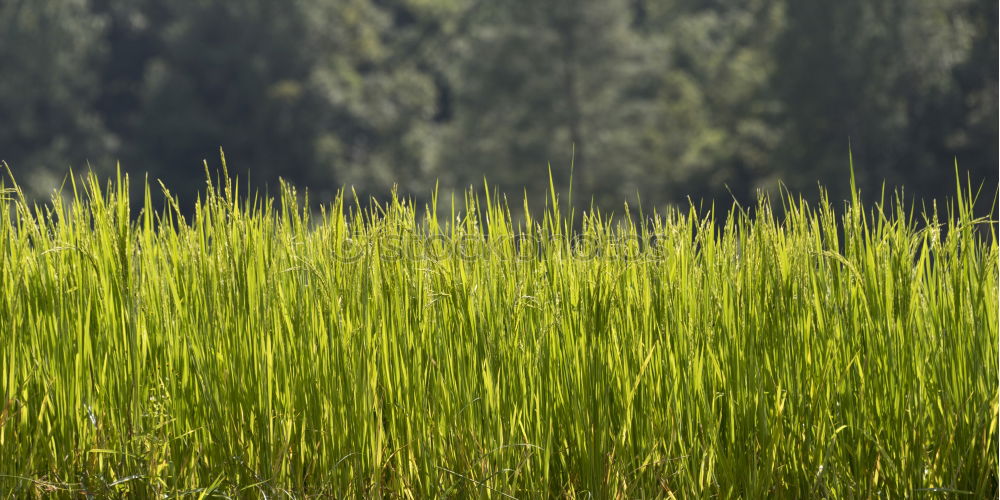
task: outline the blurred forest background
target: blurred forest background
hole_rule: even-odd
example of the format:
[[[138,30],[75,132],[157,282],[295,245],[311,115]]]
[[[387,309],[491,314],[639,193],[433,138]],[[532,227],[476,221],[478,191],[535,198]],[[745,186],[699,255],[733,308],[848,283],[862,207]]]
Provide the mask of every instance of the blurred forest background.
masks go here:
[[[230,170],[272,189],[280,175],[322,201],[346,184],[364,195],[386,195],[396,183],[400,191],[423,202],[439,180],[443,189],[481,186],[484,177],[510,195],[512,205],[519,206],[523,192],[537,202],[548,188],[548,163],[561,190],[568,186],[571,157],[574,164],[574,197],[615,209],[640,193],[644,204],[685,203],[686,197],[749,200],[759,188],[774,192],[781,180],[794,191],[814,195],[819,181],[838,199],[847,195],[849,140],[860,185],[874,199],[885,182],[924,199],[954,193],[954,162],[977,183],[985,181],[990,202],[997,187],[998,100],[997,1],[991,0],[175,0],[0,0],[0,156],[29,190],[43,196],[64,180],[69,168],[112,174],[118,161],[133,176],[147,173],[189,200],[205,185],[203,159],[217,169],[221,145]]]

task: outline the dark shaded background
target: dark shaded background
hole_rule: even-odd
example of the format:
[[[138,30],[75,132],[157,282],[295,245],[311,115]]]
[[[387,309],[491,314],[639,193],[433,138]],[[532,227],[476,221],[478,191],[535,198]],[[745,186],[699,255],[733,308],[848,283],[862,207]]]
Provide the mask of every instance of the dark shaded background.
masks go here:
[[[0,0],[0,156],[33,194],[46,195],[63,180],[69,166],[111,174],[118,160],[127,172],[159,178],[188,201],[204,184],[203,159],[216,169],[220,145],[231,169],[260,186],[275,186],[279,176],[308,189],[315,200],[327,199],[344,184],[364,195],[385,195],[395,183],[403,193],[424,201],[439,180],[445,190],[482,184],[484,176],[519,203],[523,192],[537,202],[548,188],[548,163],[561,190],[568,185],[571,156],[575,164],[574,197],[614,209],[640,193],[644,204],[683,203],[687,196],[746,201],[759,189],[774,191],[781,180],[792,190],[815,196],[817,181],[828,187],[834,199],[847,196],[849,140],[861,189],[877,194],[883,182],[925,199],[954,193],[954,162],[977,183],[986,182],[988,202],[996,192],[998,151],[997,8],[996,0],[315,0]]]

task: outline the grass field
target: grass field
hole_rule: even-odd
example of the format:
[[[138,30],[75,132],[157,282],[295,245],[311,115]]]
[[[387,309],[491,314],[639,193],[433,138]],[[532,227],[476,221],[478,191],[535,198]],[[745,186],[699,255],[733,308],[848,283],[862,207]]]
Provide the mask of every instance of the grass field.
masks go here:
[[[711,211],[691,209],[608,217],[558,209],[559,199],[512,221],[505,201],[484,194],[418,207],[399,199],[376,205],[343,197],[317,214],[304,209],[290,188],[277,200],[244,196],[230,181],[212,184],[190,218],[171,203],[133,216],[125,178],[104,185],[92,179],[64,189],[75,202],[28,206],[9,179],[1,197],[0,254],[0,490],[5,497],[58,496],[202,497],[613,498],[996,497],[998,485],[998,249],[995,225],[970,213],[971,193],[959,189],[953,204],[923,211],[877,200],[809,205],[789,196],[717,220]]]

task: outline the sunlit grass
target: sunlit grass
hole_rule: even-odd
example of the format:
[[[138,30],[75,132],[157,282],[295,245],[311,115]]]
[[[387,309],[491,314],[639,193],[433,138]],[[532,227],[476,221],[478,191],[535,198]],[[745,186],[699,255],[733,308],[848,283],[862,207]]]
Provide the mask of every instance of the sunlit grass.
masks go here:
[[[245,196],[228,180],[210,187],[190,219],[173,204],[132,217],[126,178],[103,187],[92,177],[84,185],[65,188],[73,201],[30,206],[8,179],[1,196],[0,253],[0,487],[10,497],[61,495],[336,497],[372,496],[490,498],[897,497],[919,493],[997,495],[998,246],[994,224],[970,214],[972,194],[959,190],[953,205],[920,213],[896,203],[808,204],[786,195],[778,218],[767,201],[718,221],[712,211],[682,210],[611,219],[596,213],[560,213],[555,194],[546,208],[514,221],[504,199],[473,196],[420,208],[401,200],[363,204],[341,196],[319,214],[309,212],[289,187],[278,200]]]

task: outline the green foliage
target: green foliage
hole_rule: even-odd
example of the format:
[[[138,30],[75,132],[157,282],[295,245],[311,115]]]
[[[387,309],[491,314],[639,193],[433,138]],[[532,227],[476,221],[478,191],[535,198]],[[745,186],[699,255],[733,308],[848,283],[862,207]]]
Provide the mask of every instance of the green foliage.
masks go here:
[[[787,129],[776,162],[787,166],[785,178],[792,187],[806,188],[825,178],[836,193],[848,193],[846,183],[833,181],[844,167],[838,159],[849,137],[855,158],[868,167],[858,172],[861,185],[876,187],[883,181],[895,186],[905,182],[910,193],[919,197],[938,194],[952,170],[940,167],[956,156],[973,171],[976,179],[995,179],[995,165],[988,162],[965,163],[967,156],[997,156],[997,140],[975,139],[979,153],[968,151],[971,136],[986,134],[996,137],[996,123],[989,125],[977,118],[980,112],[996,109],[996,61],[976,52],[990,49],[996,54],[996,23],[981,24],[996,13],[996,3],[965,0],[895,0],[881,2],[850,1],[838,2],[788,2],[785,27],[774,51],[779,62],[774,73],[774,87],[783,104]],[[982,77],[971,89],[966,79],[968,63],[976,66]],[[809,165],[797,171],[791,165]]]
[[[449,126],[446,144],[455,145],[442,152],[442,164],[464,166],[451,174],[456,185],[478,184],[485,175],[495,180],[502,191],[518,193],[526,187],[534,200],[544,199],[547,182],[547,161],[568,166],[572,161],[584,190],[601,196],[621,182],[606,179],[616,171],[610,165],[626,168],[634,154],[639,153],[630,123],[637,120],[642,102],[628,102],[626,95],[643,69],[641,39],[629,30],[629,9],[626,0],[552,1],[512,0],[489,5],[454,48],[460,84],[455,93],[455,118]],[[556,183],[568,185],[568,168],[556,169]],[[622,197],[613,191],[616,201]]]
[[[655,97],[646,116],[639,148],[650,152],[646,168],[634,173],[633,185],[666,193],[673,199],[680,199],[692,192],[750,202],[758,189],[774,189],[776,179],[788,174],[782,170],[791,166],[775,162],[771,159],[782,138],[779,124],[781,104],[772,91],[770,79],[775,67],[772,48],[783,27],[782,3],[768,0],[749,0],[708,6],[701,2],[652,2],[644,9],[640,28],[647,40],[657,43],[656,53],[669,55],[669,62],[654,78]],[[832,177],[843,176],[843,168]]]
[[[111,170],[115,160],[172,186],[188,207],[198,190],[203,159],[214,157],[220,145],[262,186],[276,187],[280,176],[330,202],[339,187],[352,185],[363,195],[388,196],[395,186],[418,197],[440,181],[442,192],[460,192],[488,176],[501,192],[543,201],[549,163],[557,186],[567,189],[573,162],[575,189],[606,210],[635,197],[683,205],[686,195],[752,204],[758,188],[775,194],[779,179],[798,192],[813,193],[821,180],[834,200],[849,196],[843,157],[851,141],[860,187],[875,192],[883,181],[924,199],[944,197],[955,159],[990,190],[996,188],[997,128],[997,3],[985,0],[809,0],[546,0],[249,0],[237,2],[222,0],[6,0],[0,6],[0,158],[15,167],[34,195],[56,187],[66,165]]]
[[[1,189],[0,248],[0,488],[14,497],[98,495],[500,497],[899,497],[921,492],[962,493],[986,498],[997,494],[998,244],[994,225],[971,214],[971,193],[960,192],[955,204],[917,216],[901,203],[865,207],[858,198],[842,207],[783,197],[780,218],[764,198],[753,213],[734,209],[724,221],[694,208],[614,221],[598,212],[569,215],[553,190],[548,210],[512,220],[505,200],[470,193],[441,218],[436,196],[423,210],[400,198],[364,206],[341,195],[316,216],[287,185],[280,199],[247,196],[229,180],[211,186],[188,219],[170,197],[162,210],[150,210],[150,186],[145,186],[145,210],[133,220],[127,177],[103,187],[92,177],[49,205],[30,206],[16,189]],[[582,217],[582,231],[572,231],[574,217]]]
[[[299,183],[316,186],[321,193],[335,190],[334,179],[349,179],[360,189],[385,189],[362,174],[384,180],[389,165],[402,165],[414,123],[426,116],[434,95],[429,83],[405,64],[385,65],[391,51],[385,38],[392,27],[388,14],[366,0],[327,2],[276,2],[255,0],[244,2],[191,2],[131,4],[108,15],[124,24],[134,15],[146,20],[131,35],[131,39],[151,38],[152,49],[131,66],[141,66],[141,80],[136,82],[138,106],[129,111],[134,118],[119,131],[131,148],[125,153],[131,164],[143,164],[184,194],[196,192],[198,175],[190,175],[220,144],[249,171],[271,180],[278,173]]]
[[[80,166],[89,159],[99,164],[108,163],[113,138],[107,134],[101,117],[92,107],[98,94],[98,81],[91,69],[100,64],[105,47],[102,36],[104,26],[101,18],[89,12],[86,0],[12,0],[0,2],[0,110],[0,160],[16,161],[27,173],[27,188],[33,193],[46,193],[55,182],[49,175],[49,170],[60,172],[73,162]]]

